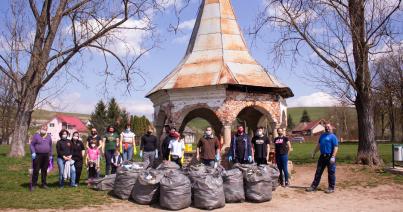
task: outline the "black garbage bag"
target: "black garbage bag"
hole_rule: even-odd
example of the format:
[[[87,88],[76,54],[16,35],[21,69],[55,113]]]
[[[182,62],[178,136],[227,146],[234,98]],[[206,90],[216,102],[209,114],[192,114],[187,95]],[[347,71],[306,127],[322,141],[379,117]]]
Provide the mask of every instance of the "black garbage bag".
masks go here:
[[[180,166],[174,162],[170,161],[164,161],[155,169],[160,170],[166,172],[170,171],[171,170],[179,170],[180,168]]]
[[[188,177],[186,177],[183,173],[178,170],[171,170],[166,172],[164,176],[160,182],[160,206],[166,209],[173,210],[178,210],[186,208],[191,205],[191,183]]]
[[[238,169],[232,169],[222,172],[222,173],[225,198],[226,203],[230,203],[241,202],[245,201],[244,183],[243,178],[243,173]]]
[[[272,182],[268,167],[266,166],[254,166],[247,169],[247,170],[243,172],[244,180],[244,184],[245,196],[247,200],[254,202],[263,202],[270,201],[272,198]]]
[[[279,180],[278,182],[280,174],[279,170],[276,166],[272,165],[268,165],[266,166],[268,170],[271,177],[272,183],[272,189],[274,192],[279,185]]]
[[[132,199],[137,203],[146,205],[157,202],[157,200],[158,202],[160,181],[164,175],[163,171],[153,169],[149,169],[149,170],[144,171],[141,173],[137,179],[137,181],[134,186],[131,195]]]
[[[218,170],[206,169],[204,173],[199,169],[189,173],[190,178],[192,183],[193,205],[197,208],[210,210],[220,208],[225,206],[225,198],[224,194],[223,181],[221,176]]]
[[[90,183],[90,187],[94,189],[94,190],[105,191],[109,191],[113,190],[115,180],[116,176],[116,174],[111,174],[113,175],[108,175],[103,178],[99,178],[95,179],[91,182]]]
[[[127,200],[130,196],[135,183],[136,183],[138,177],[143,170],[144,172],[144,164],[142,163],[134,163],[128,162],[123,165],[123,166],[118,168],[117,171],[116,177],[113,189],[115,196],[121,199]]]

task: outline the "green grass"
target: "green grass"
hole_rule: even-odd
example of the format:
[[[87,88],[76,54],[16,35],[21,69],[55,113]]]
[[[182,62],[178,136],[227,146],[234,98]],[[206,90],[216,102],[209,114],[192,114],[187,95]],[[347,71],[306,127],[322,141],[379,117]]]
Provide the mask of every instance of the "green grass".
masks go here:
[[[86,114],[74,113],[62,112],[50,111],[39,109],[37,110],[35,110],[32,115],[32,120],[49,120],[55,116],[57,114],[69,115],[78,117],[80,119],[84,120],[88,120],[90,117],[90,115]]]
[[[307,110],[309,117],[310,115],[311,120],[326,119],[326,120],[330,119],[330,113],[333,108],[331,107],[297,107],[293,108],[288,108],[288,112],[291,116],[293,120],[294,123],[299,123],[300,120],[302,116],[303,110]],[[349,108],[354,115],[355,115],[355,109],[353,108]]]
[[[315,143],[293,143],[293,152],[290,153],[290,159],[293,163],[298,164],[315,163],[319,154],[316,155],[317,157],[313,159],[311,158],[311,154],[315,146]],[[337,157],[337,163],[345,163],[350,164],[355,163],[355,159],[357,151],[358,144],[354,143],[341,143],[339,146],[339,151]],[[392,155],[391,144],[378,144],[378,150],[382,158],[386,165],[390,165],[392,161]]]

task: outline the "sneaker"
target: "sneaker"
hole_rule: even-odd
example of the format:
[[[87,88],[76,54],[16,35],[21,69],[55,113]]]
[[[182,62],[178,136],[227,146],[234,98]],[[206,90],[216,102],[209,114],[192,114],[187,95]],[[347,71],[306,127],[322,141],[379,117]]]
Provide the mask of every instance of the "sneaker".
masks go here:
[[[35,190],[37,186],[31,186],[30,189],[30,191],[34,191]]]
[[[45,184],[40,187],[43,189],[49,189],[49,187]]]
[[[315,192],[317,189],[313,187],[309,187],[308,189],[307,187],[305,191],[308,192]]]
[[[330,194],[335,192],[335,190],[331,188],[329,188],[326,190],[325,191],[326,194]]]
[[[290,184],[289,181],[286,181],[285,183],[285,187],[289,187]]]
[[[70,186],[72,187],[78,187],[78,185],[76,184],[72,185]]]

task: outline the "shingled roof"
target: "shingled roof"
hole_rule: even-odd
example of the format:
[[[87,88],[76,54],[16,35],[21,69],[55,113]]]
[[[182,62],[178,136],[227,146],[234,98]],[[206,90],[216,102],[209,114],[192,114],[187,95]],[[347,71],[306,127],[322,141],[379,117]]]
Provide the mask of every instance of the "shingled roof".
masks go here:
[[[253,59],[248,49],[235,16],[230,0],[203,0],[199,10],[198,14],[185,56],[176,68],[149,92],[147,96],[162,90],[186,88],[219,85],[235,85],[259,87],[264,90],[272,91],[276,91],[284,97],[289,97],[293,96],[292,90],[272,76],[258,63]]]

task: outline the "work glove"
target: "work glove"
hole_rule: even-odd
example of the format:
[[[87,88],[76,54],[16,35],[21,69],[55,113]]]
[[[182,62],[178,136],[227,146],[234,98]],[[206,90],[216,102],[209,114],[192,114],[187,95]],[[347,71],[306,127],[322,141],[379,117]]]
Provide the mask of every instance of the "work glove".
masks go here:
[[[155,159],[158,159],[158,150],[156,150],[155,153]]]
[[[216,154],[215,159],[217,161],[221,160],[220,159],[220,155],[218,154]]]
[[[181,159],[181,164],[184,164],[184,159],[185,159],[183,155]]]
[[[35,160],[36,158],[36,153],[32,153],[31,156],[32,160]]]
[[[336,162],[336,158],[332,156],[330,159],[330,163],[333,164]]]
[[[233,158],[234,157],[230,156],[228,158],[229,162],[232,162]]]
[[[135,156],[137,153],[137,149],[135,145],[133,145],[133,152]]]
[[[143,159],[143,151],[140,151],[139,155],[141,159],[142,157]]]
[[[249,163],[252,163],[252,156],[248,156],[248,159]]]

